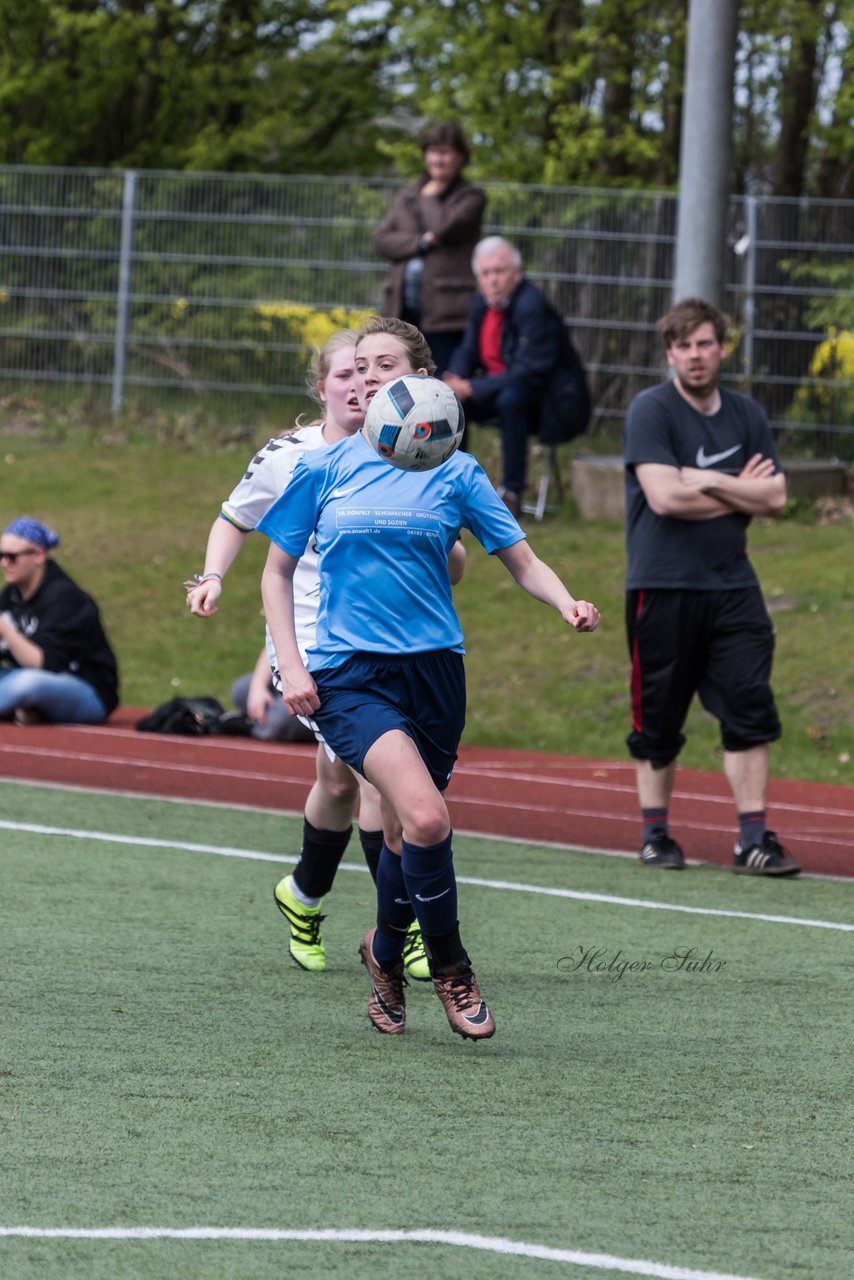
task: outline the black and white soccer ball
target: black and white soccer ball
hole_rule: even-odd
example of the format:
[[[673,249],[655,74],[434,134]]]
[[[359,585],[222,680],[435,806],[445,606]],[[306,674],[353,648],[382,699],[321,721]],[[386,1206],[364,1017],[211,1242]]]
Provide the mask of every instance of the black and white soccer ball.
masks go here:
[[[463,438],[465,418],[462,406],[451,388],[439,379],[427,375],[408,374],[382,385],[370,402],[365,419],[365,432],[370,443],[380,456],[397,468],[410,471],[427,471],[439,466],[456,451]]]

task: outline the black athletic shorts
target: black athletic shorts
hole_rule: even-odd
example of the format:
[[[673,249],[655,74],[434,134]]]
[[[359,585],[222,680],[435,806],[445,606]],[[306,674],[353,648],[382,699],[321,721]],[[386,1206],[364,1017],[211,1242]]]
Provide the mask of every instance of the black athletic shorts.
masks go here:
[[[357,772],[362,773],[365,755],[377,739],[390,730],[401,730],[413,740],[438,790],[446,790],[457,756],[457,750],[465,724],[466,700],[464,657],[456,651],[442,650],[403,655],[355,653],[340,667],[313,672],[321,705],[312,718],[329,747]]]
[[[633,758],[649,760],[655,768],[663,768],[676,758],[685,741],[682,728],[695,692],[707,711],[720,722],[723,749],[734,752],[776,740],[782,732],[770,684],[774,645],[774,630],[758,587],[726,591],[701,591],[650,589],[628,591],[626,602],[626,625],[631,664],[632,731],[626,741]]]

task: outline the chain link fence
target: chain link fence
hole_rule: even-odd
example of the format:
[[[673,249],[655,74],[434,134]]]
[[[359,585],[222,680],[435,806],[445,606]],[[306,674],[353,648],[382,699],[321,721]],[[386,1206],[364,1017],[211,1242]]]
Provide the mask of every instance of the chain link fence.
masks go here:
[[[372,251],[372,233],[400,184],[389,180],[0,167],[0,389],[7,397],[54,384],[134,412],[215,402],[217,412],[244,418],[303,394],[307,349],[335,327],[356,321],[376,308],[386,267]],[[784,440],[817,453],[854,452],[854,203],[747,197],[730,202],[726,256],[726,305],[738,325],[738,344],[726,367],[731,384],[759,398]],[[631,396],[663,377],[663,358],[654,323],[671,303],[678,198],[673,193],[489,185],[485,233],[501,233],[520,246],[530,277],[546,291],[567,319],[589,373],[596,404],[593,431],[615,439]]]

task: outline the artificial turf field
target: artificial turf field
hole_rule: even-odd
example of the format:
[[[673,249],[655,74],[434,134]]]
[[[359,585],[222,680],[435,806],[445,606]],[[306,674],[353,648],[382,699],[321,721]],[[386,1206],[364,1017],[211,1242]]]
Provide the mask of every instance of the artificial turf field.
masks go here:
[[[272,890],[299,842],[300,821],[261,812],[0,783],[3,882],[0,1200],[1,1280],[269,1280],[280,1277],[346,1277],[350,1280],[542,1280],[636,1274],[666,1277],[850,1278],[852,1191],[850,1085],[853,882],[806,878],[768,882],[705,866],[666,876],[617,857],[476,838],[455,841],[463,932],[499,1030],[492,1041],[475,1045],[453,1036],[430,987],[409,988],[407,1034],[392,1040],[371,1031],[366,1015],[368,983],[355,948],[373,916],[372,887],[355,840],[326,905],[327,973],[312,976],[291,966]],[[119,1238],[73,1238],[66,1232],[117,1227]]]

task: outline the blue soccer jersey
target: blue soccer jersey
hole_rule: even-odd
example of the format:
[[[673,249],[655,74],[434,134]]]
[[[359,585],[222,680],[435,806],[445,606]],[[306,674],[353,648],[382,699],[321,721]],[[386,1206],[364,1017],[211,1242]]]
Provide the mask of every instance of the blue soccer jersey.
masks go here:
[[[452,601],[447,559],[462,527],[470,530],[489,554],[521,541],[526,536],[495,491],[483,469],[471,455],[459,452],[432,471],[415,473],[396,469],[380,457],[360,432],[332,449],[305,454],[295,469],[285,497],[273,504],[256,527],[288,554],[300,558],[314,533],[319,554],[321,597],[315,640],[308,650],[309,671],[341,665],[353,652],[414,653],[445,649],[463,652],[463,635]]]

